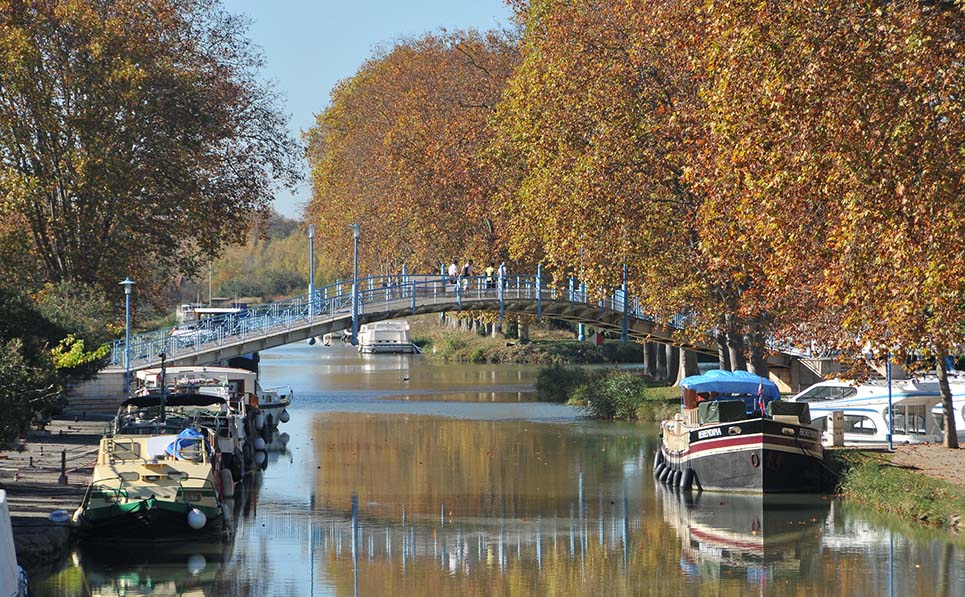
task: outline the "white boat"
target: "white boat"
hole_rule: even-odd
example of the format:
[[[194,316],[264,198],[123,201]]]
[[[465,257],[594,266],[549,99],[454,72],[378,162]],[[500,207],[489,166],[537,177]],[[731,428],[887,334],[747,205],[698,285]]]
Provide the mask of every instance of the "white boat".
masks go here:
[[[220,456],[211,431],[203,428],[187,428],[178,433],[107,435],[101,441],[91,483],[81,505],[74,514],[74,521],[84,539],[104,541],[219,538],[224,528],[226,511],[223,504],[223,489],[220,473]]]
[[[390,321],[376,322],[362,325],[358,333],[359,352],[372,354],[379,353],[414,353],[416,349],[411,340],[408,323],[404,320],[388,320]]]
[[[290,386],[270,388],[261,388],[259,385],[257,396],[259,409],[264,413],[266,425],[270,429],[274,428],[280,423],[287,423],[290,418],[287,408],[293,400],[293,391]]]
[[[11,520],[8,507],[5,490],[0,489],[0,596],[20,597],[28,595],[26,577],[22,569],[18,566],[13,538]]]
[[[888,439],[888,387],[885,381],[873,380],[857,384],[841,378],[817,383],[789,399],[790,402],[808,402],[813,424],[822,431],[824,444],[830,443],[827,421],[834,411],[842,411],[844,416],[844,444],[886,443]],[[893,380],[891,389],[892,409],[894,413],[892,442],[897,443],[920,443],[941,441],[943,432],[939,424],[941,410],[941,399],[937,381],[933,379]],[[939,415],[939,421],[934,415],[936,411]],[[965,400],[965,384],[962,389]]]

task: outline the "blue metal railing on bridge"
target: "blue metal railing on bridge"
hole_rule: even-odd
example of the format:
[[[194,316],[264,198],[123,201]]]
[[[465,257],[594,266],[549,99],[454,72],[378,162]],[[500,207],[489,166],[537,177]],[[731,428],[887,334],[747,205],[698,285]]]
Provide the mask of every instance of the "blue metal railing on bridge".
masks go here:
[[[542,301],[563,301],[573,304],[597,306],[602,313],[608,310],[624,313],[624,318],[654,321],[651,316],[643,312],[638,301],[632,297],[625,301],[623,289],[595,293],[602,299],[592,299],[584,284],[575,284],[571,278],[568,289],[546,287],[539,272],[535,275],[481,276],[459,277],[454,280],[440,275],[385,276],[360,278],[358,292],[353,294],[358,302],[358,315],[410,309],[414,313],[418,307],[446,304],[459,311],[464,301],[497,301],[502,317],[506,301],[525,299],[537,301],[537,315],[542,315]],[[352,283],[338,282],[315,290],[311,299],[306,295],[288,300],[254,307],[235,313],[211,317],[186,325],[168,327],[131,336],[130,367],[134,368],[158,361],[162,351],[168,360],[239,343],[252,338],[262,338],[312,324],[352,317]],[[121,339],[112,343],[110,366],[125,366],[125,342]],[[686,325],[687,316],[680,315],[666,324],[679,330]]]

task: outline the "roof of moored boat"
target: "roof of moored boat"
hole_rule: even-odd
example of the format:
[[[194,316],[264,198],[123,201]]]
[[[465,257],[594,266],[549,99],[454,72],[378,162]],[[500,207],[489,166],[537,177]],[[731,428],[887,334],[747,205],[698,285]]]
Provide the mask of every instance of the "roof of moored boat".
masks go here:
[[[218,404],[225,404],[226,400],[221,397],[207,394],[189,393],[180,393],[178,394],[172,394],[165,397],[165,406],[173,407],[178,406],[208,406]],[[130,398],[121,403],[121,407],[134,406],[139,408],[160,406],[160,395],[148,395]]]
[[[776,384],[768,379],[745,371],[737,371],[711,370],[701,375],[687,377],[680,382],[680,386],[701,393],[735,394],[755,396],[760,392],[765,399],[780,399],[780,392]]]

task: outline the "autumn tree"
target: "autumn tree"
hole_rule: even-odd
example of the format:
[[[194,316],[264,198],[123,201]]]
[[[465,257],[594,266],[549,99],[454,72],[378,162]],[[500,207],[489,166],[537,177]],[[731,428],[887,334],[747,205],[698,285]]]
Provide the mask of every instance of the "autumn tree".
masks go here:
[[[641,298],[647,311],[668,319],[681,311],[694,315],[694,333],[703,336],[708,328],[721,329],[733,355],[733,367],[744,368],[744,333],[762,338],[767,324],[755,309],[745,308],[744,297],[755,281],[740,258],[729,268],[710,268],[715,258],[702,235],[723,233],[719,230],[702,228],[703,193],[693,174],[697,153],[706,140],[705,115],[709,108],[700,93],[705,78],[699,69],[704,33],[700,2],[583,0],[579,2],[541,0],[517,5],[525,26],[521,64],[510,80],[498,117],[500,135],[496,150],[505,163],[522,162],[524,175],[507,197],[513,251],[518,254],[541,254],[558,276],[581,275],[591,288],[611,288],[620,282],[622,263],[629,264],[631,292]],[[758,372],[766,372],[765,350],[759,341],[752,363]]]
[[[309,162],[312,170],[313,195],[306,215],[315,225],[326,268],[343,274],[352,267],[350,223],[362,224],[361,267],[385,273],[398,273],[403,263],[422,272],[436,272],[440,262],[469,257],[482,261],[500,255],[504,233],[493,198],[502,174],[480,156],[494,135],[489,121],[517,57],[513,36],[505,32],[469,32],[432,34],[402,41],[367,61],[354,76],[341,82],[332,92],[331,103],[317,118],[317,124],[307,133]]]
[[[944,356],[961,346],[965,336],[965,208],[961,198],[965,153],[965,13],[953,3],[802,2],[777,6],[735,1],[715,3],[708,15],[712,45],[706,55],[708,101],[715,105],[711,151],[704,163],[716,187],[705,191],[718,212],[731,216],[736,248],[767,272],[767,293],[773,307],[796,315],[788,318],[781,335],[794,339],[812,338],[850,354],[870,349],[875,358],[911,353],[934,356],[943,398],[946,446],[958,446]]]
[[[94,284],[116,293],[116,281],[130,274],[147,291],[173,271],[194,271],[227,243],[242,238],[252,213],[267,208],[277,182],[292,183],[297,175],[295,143],[286,132],[286,120],[277,109],[273,92],[255,79],[260,60],[246,37],[246,22],[223,11],[218,0],[0,0],[0,208],[4,221],[22,222],[21,235],[30,239],[32,256],[46,281],[70,280]]]

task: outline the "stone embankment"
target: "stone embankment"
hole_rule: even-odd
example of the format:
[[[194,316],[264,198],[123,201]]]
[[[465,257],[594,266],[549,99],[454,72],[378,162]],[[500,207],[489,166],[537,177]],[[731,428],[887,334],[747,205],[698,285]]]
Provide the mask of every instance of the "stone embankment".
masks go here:
[[[52,421],[44,431],[32,433],[28,440],[15,449],[0,451],[0,486],[7,491],[18,561],[28,571],[55,565],[66,555],[70,546],[71,530],[67,522],[52,522],[49,517],[55,510],[64,510],[70,515],[79,506],[91,477],[99,440],[105,429],[106,421],[76,421],[72,418]],[[62,457],[66,468],[66,483],[61,483]]]

